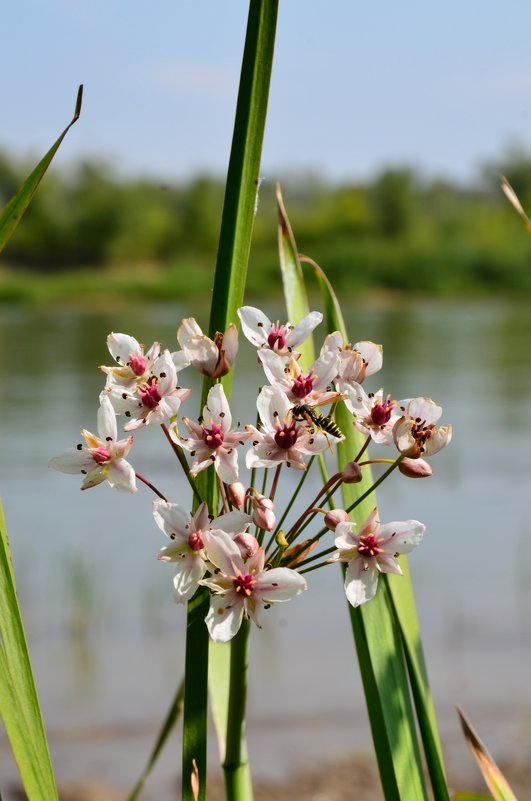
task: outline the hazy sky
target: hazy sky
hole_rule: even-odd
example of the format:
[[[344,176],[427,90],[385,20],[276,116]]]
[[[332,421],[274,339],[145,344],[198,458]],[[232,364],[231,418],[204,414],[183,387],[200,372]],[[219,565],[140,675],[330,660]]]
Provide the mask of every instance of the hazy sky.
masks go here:
[[[262,173],[270,181],[281,171],[309,169],[331,178],[365,177],[387,164],[410,164],[429,172],[467,180],[482,161],[500,157],[508,144],[515,141],[531,149],[531,3],[527,0],[468,0],[381,2],[281,0]],[[84,113],[60,150],[59,163],[66,164],[81,154],[109,158],[122,171],[170,178],[204,170],[226,173],[247,13],[245,0],[158,0],[149,3],[120,0],[19,0],[3,5],[0,62],[2,66],[0,147],[21,154],[42,155],[71,116],[78,83],[85,83]]]

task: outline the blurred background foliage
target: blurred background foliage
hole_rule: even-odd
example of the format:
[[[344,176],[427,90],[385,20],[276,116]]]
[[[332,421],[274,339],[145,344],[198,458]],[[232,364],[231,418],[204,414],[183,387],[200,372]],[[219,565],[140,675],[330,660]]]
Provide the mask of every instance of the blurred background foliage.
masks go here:
[[[519,228],[520,222],[499,188],[499,173],[505,174],[529,212],[531,208],[531,153],[514,146],[498,162],[482,166],[473,185],[463,186],[444,179],[426,178],[406,166],[384,169],[369,182],[332,185],[313,175],[285,175],[282,180],[285,202],[300,249],[321,264],[340,293],[367,291],[452,295],[464,293],[531,293],[531,241]],[[110,163],[83,162],[68,170],[51,170],[0,261],[0,300],[32,301],[124,296],[155,300],[195,295],[210,290],[219,232],[224,180],[203,174],[182,183],[164,184],[151,179],[118,177]],[[256,219],[247,296],[262,296],[278,286],[276,215],[273,181],[263,181]],[[11,197],[33,166],[0,152],[0,207]]]

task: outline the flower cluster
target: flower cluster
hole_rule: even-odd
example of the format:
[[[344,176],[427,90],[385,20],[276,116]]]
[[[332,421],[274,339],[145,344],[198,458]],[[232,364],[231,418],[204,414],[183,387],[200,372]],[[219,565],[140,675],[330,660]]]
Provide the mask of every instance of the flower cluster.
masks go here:
[[[214,641],[228,641],[238,630],[244,617],[260,626],[264,611],[273,603],[289,600],[308,588],[303,574],[336,561],[345,563],[345,592],[350,603],[356,607],[374,597],[380,572],[402,574],[397,557],[408,552],[421,541],[425,526],[416,520],[380,524],[377,508],[359,528],[348,516],[358,503],[346,510],[326,508],[342,484],[362,481],[365,467],[374,462],[388,464],[388,473],[398,467],[403,475],[418,477],[432,474],[426,459],[450,443],[451,426],[437,426],[442,410],[428,397],[395,400],[381,389],[369,393],[361,384],[382,367],[382,346],[369,341],[347,344],[338,331],[327,336],[317,358],[309,369],[301,364],[299,348],[322,320],[322,314],[313,311],[295,326],[270,321],[262,311],[248,305],[237,310],[244,336],[257,348],[260,390],[256,401],[257,423],[235,424],[220,378],[232,370],[238,351],[238,333],[235,325],[209,339],[192,317],[183,320],[176,333],[181,350],[172,353],[156,342],[147,350],[132,336],[112,332],[106,342],[115,364],[101,367],[106,376],[98,414],[98,437],[83,429],[83,443],[49,461],[50,466],[63,472],[83,474],[82,490],[106,481],[113,487],[136,492],[138,479],[158,495],[152,506],[155,521],[169,541],[158,553],[158,560],[174,564],[173,591],[177,602],[187,603],[199,588],[208,588],[212,594],[206,625]],[[300,471],[300,489],[315,456],[331,451],[351,433],[340,429],[334,418],[339,404],[349,411],[352,426],[366,438],[355,460],[330,477],[286,532],[276,520],[275,496],[282,468]],[[125,460],[133,444],[132,431],[159,424],[199,498],[194,514],[168,499]],[[188,366],[213,379],[201,416],[197,420],[179,414],[191,391],[179,385],[178,374]],[[207,508],[194,480],[206,468],[215,471],[218,483],[216,508]],[[394,449],[394,458],[361,461],[369,442]],[[267,475],[260,481],[261,491],[252,485],[258,469],[275,469],[266,493]],[[124,415],[126,438],[117,439],[117,415]],[[301,531],[319,519],[323,521],[309,537],[301,541]],[[251,471],[248,486],[240,480],[240,461]],[[319,542],[334,531],[333,545],[318,551]]]

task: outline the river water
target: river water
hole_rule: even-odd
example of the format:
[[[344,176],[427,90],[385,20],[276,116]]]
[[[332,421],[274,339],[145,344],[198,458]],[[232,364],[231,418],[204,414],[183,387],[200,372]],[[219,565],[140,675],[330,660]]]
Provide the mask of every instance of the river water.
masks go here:
[[[0,308],[2,414],[0,422],[2,495],[29,644],[58,779],[97,778],[126,789],[133,784],[182,675],[185,609],[173,603],[170,590],[172,568],[154,559],[165,538],[152,521],[150,492],[142,486],[134,497],[104,485],[81,494],[77,476],[65,476],[47,468],[47,459],[78,442],[81,427],[96,431],[96,413],[103,376],[96,366],[110,362],[104,339],[111,330],[130,333],[148,345],[156,339],[175,350],[175,330],[181,318],[194,314],[204,323],[205,311],[165,304],[102,310]],[[383,388],[397,398],[428,394],[444,407],[443,421],[454,424],[452,445],[431,460],[435,475],[429,480],[413,481],[395,474],[378,493],[382,521],[418,518],[427,525],[425,540],[410,559],[431,683],[449,761],[465,753],[455,713],[456,703],[464,707],[497,757],[529,752],[531,741],[531,700],[525,691],[531,656],[531,305],[514,301],[446,302],[420,300],[396,305],[351,305],[346,316],[352,341],[371,339],[384,344],[384,369],[366,382],[367,389]],[[251,760],[255,774],[282,777],[295,767],[370,747],[366,715],[339,571],[333,566],[310,574],[308,593],[275,609],[266,629],[253,631],[249,713]],[[159,431],[139,431],[130,461],[172,500],[189,505],[188,490]],[[234,418],[254,423],[253,394],[257,379],[254,350],[243,340],[238,378],[233,395]],[[171,743],[153,785],[160,801],[170,798],[170,776],[179,764],[178,742]],[[286,475],[281,482],[282,497],[289,498],[299,476]],[[9,783],[14,774],[5,744],[0,749],[0,758]],[[186,370],[181,381],[199,395],[199,381]],[[185,408],[190,417],[198,415],[197,400]],[[284,314],[270,305],[266,310],[274,320]]]

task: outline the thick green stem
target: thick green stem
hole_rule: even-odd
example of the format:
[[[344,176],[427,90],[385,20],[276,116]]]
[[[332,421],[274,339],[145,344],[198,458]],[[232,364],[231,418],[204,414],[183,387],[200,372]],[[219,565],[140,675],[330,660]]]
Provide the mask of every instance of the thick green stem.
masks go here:
[[[206,755],[208,663],[209,636],[204,620],[208,611],[210,595],[206,588],[200,588],[188,604],[185,669],[185,688],[183,722],[182,783],[182,801],[206,801]]]
[[[247,680],[249,649],[250,624],[248,620],[244,620],[237,635],[231,640],[229,700],[226,741],[226,748],[223,766],[224,771],[227,801],[252,801],[252,789],[248,767],[248,758],[245,731],[245,721],[247,690]]]
[[[260,175],[260,164],[272,66],[279,0],[250,0],[246,37],[222,218],[209,327],[211,337],[218,331],[224,331],[231,322],[238,324],[237,309],[242,306]],[[206,789],[206,736],[208,653],[207,630],[202,619],[200,624],[191,618],[204,618],[208,607],[208,593],[198,593],[200,614],[189,603],[183,748],[183,801],[195,801],[189,776],[195,757],[199,779],[198,801],[204,801]],[[237,765],[231,761],[230,783],[232,798],[247,801],[251,798],[247,761]],[[216,486],[211,467],[198,478],[199,489],[212,513],[215,508]],[[244,719],[233,713],[230,724],[231,738],[244,738]],[[212,682],[215,693],[222,694],[226,692],[222,677],[215,675]],[[221,379],[226,393],[229,398],[233,371]],[[212,381],[208,378],[203,382],[202,406],[206,401]],[[196,645],[203,662],[198,666],[195,656]],[[187,741],[186,726],[191,725],[191,743]]]

